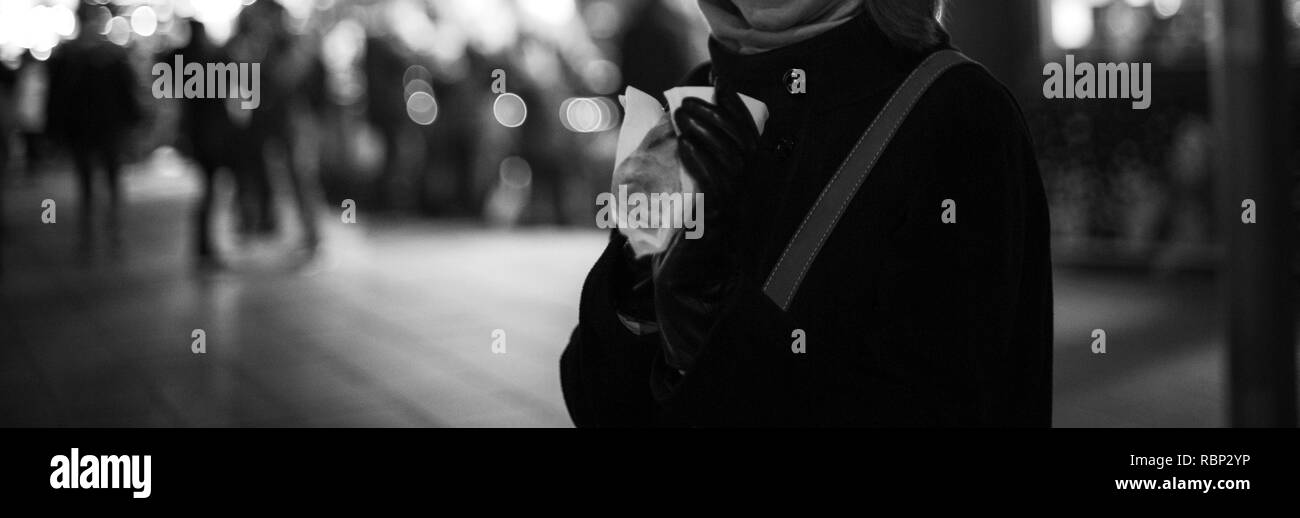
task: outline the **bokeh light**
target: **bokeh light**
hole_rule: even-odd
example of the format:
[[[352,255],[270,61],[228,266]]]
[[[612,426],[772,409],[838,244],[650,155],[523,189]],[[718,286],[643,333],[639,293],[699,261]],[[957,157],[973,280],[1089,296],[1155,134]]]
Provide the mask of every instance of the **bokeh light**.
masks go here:
[[[595,93],[602,95],[614,94],[622,84],[622,76],[621,71],[615,63],[606,59],[594,59],[587,62],[583,70],[583,78],[585,85]]]
[[[438,113],[438,106],[436,100],[430,91],[416,91],[407,98],[406,105],[406,110],[409,118],[414,122],[421,125],[430,125],[436,120]]]
[[[622,21],[622,15],[618,7],[609,0],[595,0],[583,7],[583,17],[593,38],[602,39],[613,37],[619,29]]]
[[[404,96],[408,97],[412,94],[418,91],[424,91],[432,93],[432,88],[431,84],[433,79],[432,73],[426,67],[417,64],[407,67],[403,74]]]
[[[609,130],[616,126],[618,122],[618,111],[614,101],[604,97],[579,97],[566,99],[561,103],[560,112],[560,122],[567,130],[578,133],[591,133]]]
[[[1182,6],[1182,0],[1154,0],[1154,6],[1157,16],[1163,19],[1172,17],[1178,13]]]
[[[516,156],[511,156],[502,160],[499,167],[499,178],[502,185],[510,188],[519,189],[527,187],[531,184],[532,176],[532,172],[531,167],[527,161],[520,157]]]
[[[148,5],[142,5],[131,11],[130,22],[132,30],[138,35],[147,37],[154,34],[158,25],[158,18],[156,13],[152,7]]]
[[[517,127],[521,125],[525,122],[527,115],[527,107],[525,102],[518,95],[509,92],[498,95],[493,104],[493,113],[497,121],[502,125],[509,128]]]
[[[1084,47],[1092,40],[1095,29],[1094,25],[1093,10],[1089,0],[1053,0],[1051,4],[1051,32],[1054,43],[1060,48],[1070,50]]]
[[[209,38],[216,43],[224,43],[232,34],[235,19],[238,13],[242,8],[242,2],[234,0],[187,0],[177,3],[176,8],[179,14],[191,16],[196,20],[204,24]]]
[[[520,2],[518,4],[524,19],[554,26],[562,25],[570,21],[576,14],[576,6],[573,0],[529,0]]]
[[[440,13],[446,16],[449,24],[462,29],[469,42],[479,51],[488,54],[495,54],[506,50],[516,43],[519,31],[515,10],[507,0],[449,0],[435,4]]]
[[[51,13],[53,29],[55,33],[62,37],[70,37],[74,35],[76,28],[76,24],[75,13],[68,7],[64,5],[56,5],[51,8]]]
[[[104,33],[108,40],[118,45],[124,46],[130,41],[131,29],[130,23],[124,18],[120,16],[115,16],[108,21]]]

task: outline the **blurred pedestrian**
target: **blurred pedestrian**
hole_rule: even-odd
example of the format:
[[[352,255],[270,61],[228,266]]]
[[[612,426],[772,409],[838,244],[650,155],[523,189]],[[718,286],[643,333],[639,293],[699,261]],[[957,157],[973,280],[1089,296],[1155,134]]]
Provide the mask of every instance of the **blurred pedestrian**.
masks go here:
[[[234,158],[237,154],[230,144],[235,141],[236,129],[226,106],[237,101],[213,97],[182,98],[179,125],[182,148],[199,166],[203,179],[201,196],[193,216],[193,242],[196,264],[202,268],[214,268],[220,266],[220,259],[216,256],[211,231],[215,194],[214,190],[216,177],[220,170],[233,172],[239,164]],[[163,62],[171,63],[177,55],[192,63],[225,63],[230,61],[222,49],[209,40],[204,23],[194,20],[189,20],[190,36],[186,45],[169,54]]]
[[[108,186],[109,202],[107,217],[108,236],[114,250],[119,249],[121,240],[120,215],[122,201],[120,153],[131,128],[141,119],[141,109],[136,98],[137,83],[125,49],[107,40],[102,31],[111,16],[107,7],[82,3],[76,11],[80,29],[76,38],[58,47],[50,58],[50,83],[47,114],[50,133],[67,145],[72,154],[80,186],[82,243],[84,251],[89,251],[93,239],[94,203],[94,172],[98,167],[104,170]]]
[[[577,74],[567,64],[558,43],[533,34],[523,33],[519,37],[510,67],[516,78],[511,84],[511,90],[519,96],[527,107],[532,107],[519,130],[518,148],[520,157],[529,164],[531,189],[526,222],[565,225],[571,223],[567,205],[570,183],[574,175],[574,162],[576,143],[574,133],[555,130],[562,127],[558,110],[537,108],[547,106],[558,106],[575,92],[571,85],[579,82]]]
[[[4,63],[0,63],[0,279],[3,279],[4,271],[3,250],[5,241],[5,227],[3,219],[4,211],[4,193],[6,185],[9,180],[8,175],[11,152],[10,144],[16,122],[15,105],[15,86],[17,79],[16,71]]]
[[[5,180],[11,156],[11,138],[17,124],[17,112],[15,104],[15,89],[17,81],[17,71],[4,63],[0,63],[0,188]]]
[[[295,111],[307,109],[298,92],[318,69],[316,56],[308,45],[301,45],[288,27],[289,15],[285,8],[275,0],[261,0],[241,10],[237,17],[235,31],[227,45],[227,52],[236,62],[261,63],[260,106],[251,111],[237,141],[241,163],[241,198],[245,203],[243,213],[247,225],[259,233],[268,233],[277,230],[271,174],[283,171],[294,202],[302,234],[302,249],[312,256],[319,245],[319,232],[316,220],[312,186],[299,166],[296,150]],[[270,167],[269,158],[277,158],[279,167]]]
[[[403,76],[407,68],[408,60],[403,54],[398,43],[384,31],[381,22],[372,21],[367,30],[362,68],[365,76],[366,117],[382,142],[382,163],[380,172],[375,181],[375,202],[377,206],[390,208],[393,201],[390,195],[401,173],[402,166],[399,145],[402,133],[409,123],[405,107]]]
[[[49,82],[47,63],[36,59],[29,53],[24,53],[18,67],[14,94],[16,102],[16,124],[22,141],[24,154],[24,175],[27,180],[34,179],[43,163],[47,133],[47,113],[49,93]]]

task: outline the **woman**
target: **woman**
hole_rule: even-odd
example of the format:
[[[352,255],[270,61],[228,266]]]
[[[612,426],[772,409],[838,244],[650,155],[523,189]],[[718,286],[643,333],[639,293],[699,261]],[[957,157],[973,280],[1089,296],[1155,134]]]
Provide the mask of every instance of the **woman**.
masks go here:
[[[984,68],[966,63],[946,71],[913,108],[808,269],[798,293],[784,311],[763,294],[762,283],[823,187],[908,73],[932,52],[952,47],[938,22],[939,0],[700,0],[711,30],[711,63],[691,74],[686,83],[718,87],[717,105],[689,99],[676,113],[679,158],[705,194],[707,231],[700,240],[675,240],[666,252],[644,260],[633,259],[622,236],[616,232],[583,286],[579,323],[561,360],[564,395],[571,415],[578,426],[725,425],[1049,426],[1051,393],[1051,305],[1047,207],[1029,136],[1015,100]],[[736,91],[762,100],[771,112],[761,137],[736,97]],[[793,83],[802,70],[803,89]]]

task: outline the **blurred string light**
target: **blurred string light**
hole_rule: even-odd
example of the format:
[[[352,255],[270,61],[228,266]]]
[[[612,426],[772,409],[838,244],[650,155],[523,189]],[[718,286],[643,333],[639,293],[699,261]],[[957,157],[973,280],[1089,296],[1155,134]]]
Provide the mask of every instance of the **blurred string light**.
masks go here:
[[[619,7],[609,0],[594,0],[583,8],[582,15],[591,36],[597,39],[606,39],[616,36],[622,24],[622,15]]]
[[[409,118],[418,125],[430,125],[436,120],[438,113],[438,105],[431,91],[417,90],[407,97],[406,106],[406,110]]]
[[[1292,0],[1290,13],[1293,23],[1298,27],[1300,27],[1300,0]]]
[[[55,33],[61,37],[67,38],[74,36],[76,29],[76,22],[74,10],[65,5],[55,5],[47,9],[47,22]]]
[[[423,3],[416,0],[396,0],[387,4],[383,12],[386,18],[387,26],[391,27],[396,36],[410,49],[422,50],[434,48],[437,43],[435,27],[431,19],[426,13]]]
[[[255,0],[86,0],[86,7],[105,11],[104,19],[109,20],[105,25],[89,28],[79,27],[75,10],[82,4],[82,0],[0,0],[0,59],[8,63],[24,52],[30,52],[38,59],[45,59],[54,47],[84,30],[103,35],[115,43],[125,46],[134,37],[146,38],[160,35],[170,39],[184,35],[184,25],[172,23],[178,17],[195,19],[208,25],[209,35],[221,42],[228,37],[239,9]],[[311,11],[317,0],[279,0],[291,13]],[[110,7],[120,7],[120,16],[114,16],[106,11]]]
[[[151,5],[160,23],[170,23],[174,18],[174,2],[170,0],[166,0],[162,1],[157,1]]]
[[[592,59],[587,62],[582,71],[583,82],[592,92],[603,95],[609,95],[615,93],[622,84],[622,78],[621,69],[612,61],[605,59]]]
[[[109,41],[121,46],[125,45],[130,41],[131,33],[131,29],[130,24],[127,19],[120,16],[115,16],[110,18],[105,27],[103,33]]]
[[[505,51],[515,44],[518,33],[518,22],[512,3],[506,0],[444,0],[434,4],[441,16],[445,16],[448,24],[463,28],[468,41],[478,51],[487,54],[496,54]]]
[[[528,205],[529,196],[533,174],[531,167],[527,161],[517,156],[508,156],[501,161],[498,168],[498,181],[487,197],[484,209],[484,213],[488,220],[494,223],[502,225],[511,225],[517,222],[523,214]]]
[[[232,34],[236,17],[246,2],[239,0],[176,0],[174,4],[177,15],[187,18],[191,18],[204,24],[207,36],[216,44],[224,43]]]
[[[17,58],[25,52],[30,52],[35,59],[42,60],[47,59],[52,49],[64,39],[70,38],[75,34],[76,26],[75,17],[72,10],[77,4],[75,0],[42,1],[38,4],[35,0],[0,0],[0,58],[6,63],[12,65],[17,63]]]
[[[1058,47],[1068,50],[1082,48],[1091,42],[1094,33],[1093,0],[1051,0],[1051,29],[1053,41]]]
[[[157,29],[158,25],[158,16],[154,9],[149,5],[141,5],[131,11],[130,20],[131,29],[137,34],[141,36],[146,37],[153,35]]]
[[[499,166],[499,179],[502,186],[515,189],[522,189],[527,187],[531,184],[532,176],[532,171],[530,166],[527,161],[520,157],[516,156],[512,156],[504,158]]]
[[[1182,6],[1182,0],[1154,0],[1154,8],[1158,17],[1162,19],[1170,18],[1178,13]]]
[[[507,92],[498,95],[493,104],[493,113],[497,121],[502,125],[509,128],[514,128],[520,126],[526,121],[527,115],[527,107],[525,102],[517,94]]]
[[[431,92],[432,73],[425,67],[419,64],[410,66],[404,71],[402,81],[405,86],[403,95],[408,97],[416,91],[427,89]]]
[[[405,104],[408,117],[418,125],[430,125],[436,120],[438,113],[438,105],[431,85],[432,75],[427,68],[420,65],[414,65],[407,68],[403,76]]]
[[[609,130],[618,125],[618,108],[614,101],[605,97],[577,97],[566,99],[561,103],[559,117],[561,123],[565,129],[578,133],[591,133]]]
[[[518,2],[519,9],[525,20],[534,21],[553,27],[560,27],[565,25],[575,18],[577,13],[576,6],[573,0],[523,0]]]
[[[436,64],[441,76],[449,82],[459,82],[465,79],[470,71],[470,64],[467,58],[467,50],[469,43],[469,38],[464,29],[445,20],[434,20],[428,41],[428,47],[417,49],[425,52],[433,59]]]
[[[28,10],[27,33],[26,43],[29,49],[47,52],[59,43],[61,38],[59,33],[61,29],[66,30],[66,27],[61,27],[57,8],[43,5],[37,5]]]
[[[1149,4],[1137,7],[1116,2],[1109,7],[1103,12],[1103,18],[1107,29],[1113,37],[1112,44],[1118,48],[1114,50],[1122,56],[1135,51],[1140,44],[1141,39],[1150,28],[1152,15],[1148,10],[1139,8]]]
[[[312,18],[313,13],[318,4],[318,0],[280,0],[281,5],[285,8],[289,17],[288,24],[288,28],[293,34],[300,35],[307,33],[309,29],[309,24]]]

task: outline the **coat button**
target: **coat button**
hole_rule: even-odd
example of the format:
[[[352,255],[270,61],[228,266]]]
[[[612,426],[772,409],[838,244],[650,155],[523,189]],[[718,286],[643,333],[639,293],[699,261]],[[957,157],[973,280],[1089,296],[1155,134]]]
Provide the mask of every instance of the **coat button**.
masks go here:
[[[794,140],[788,137],[782,137],[777,142],[774,148],[774,154],[777,159],[787,159],[791,154],[795,144]]]
[[[793,95],[802,94],[806,92],[806,83],[807,79],[805,70],[798,68],[791,68],[783,75],[783,83],[788,92]]]

